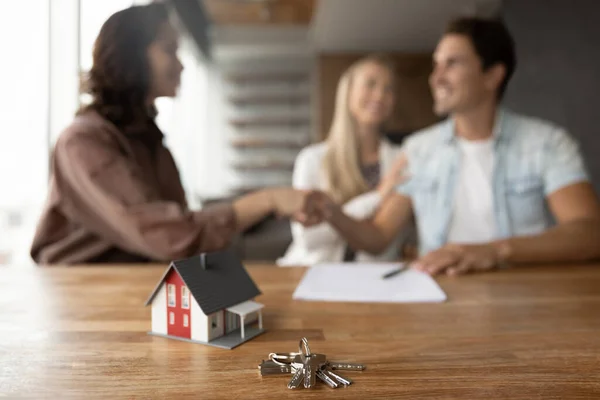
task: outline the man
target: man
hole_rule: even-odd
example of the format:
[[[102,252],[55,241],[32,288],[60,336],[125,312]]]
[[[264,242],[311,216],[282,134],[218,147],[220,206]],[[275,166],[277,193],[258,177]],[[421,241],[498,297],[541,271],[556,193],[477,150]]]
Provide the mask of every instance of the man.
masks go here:
[[[414,264],[416,268],[431,274],[446,273],[450,275],[489,269],[508,263],[558,262],[579,261],[600,258],[600,204],[587,176],[579,150],[573,139],[562,128],[537,119],[521,116],[501,108],[499,104],[516,64],[513,40],[501,22],[474,18],[464,18],[451,22],[433,54],[434,69],[429,79],[434,99],[434,111],[441,116],[449,116],[447,120],[413,135],[406,141],[405,150],[410,170],[407,181],[398,186],[397,193],[388,197],[372,220],[358,221],[347,216],[322,193],[320,202],[323,215],[346,239],[351,247],[375,253],[380,252],[405,225],[413,212],[416,218],[420,237],[421,255]]]

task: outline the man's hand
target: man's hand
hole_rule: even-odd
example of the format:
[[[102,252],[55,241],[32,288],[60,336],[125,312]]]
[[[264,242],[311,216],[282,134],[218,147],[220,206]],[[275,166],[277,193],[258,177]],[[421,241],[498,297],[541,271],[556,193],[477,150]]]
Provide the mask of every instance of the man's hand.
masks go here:
[[[448,244],[419,258],[413,265],[416,269],[431,275],[435,275],[443,273],[453,276],[473,272],[478,272],[487,271],[499,266],[503,262],[505,255],[502,246],[494,243],[486,243],[488,244],[474,245]]]

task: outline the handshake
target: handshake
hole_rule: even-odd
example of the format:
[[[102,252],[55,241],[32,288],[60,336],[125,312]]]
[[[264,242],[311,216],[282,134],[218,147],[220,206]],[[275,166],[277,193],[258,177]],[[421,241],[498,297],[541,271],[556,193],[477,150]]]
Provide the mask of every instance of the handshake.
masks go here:
[[[328,220],[342,209],[331,199],[329,195],[319,190],[299,190],[287,188],[279,188],[271,192],[272,207],[279,216],[285,216],[301,223],[306,226],[312,226]],[[393,163],[385,175],[380,181],[376,189],[382,199],[393,193],[396,187],[411,178],[408,172],[408,161],[405,155],[401,154]]]
[[[305,226],[312,226],[320,223],[328,219],[337,208],[335,202],[324,192],[317,190],[299,190],[288,188],[282,188],[280,189],[274,189],[271,193],[271,199],[273,203],[273,208],[278,216],[290,218],[301,223]]]

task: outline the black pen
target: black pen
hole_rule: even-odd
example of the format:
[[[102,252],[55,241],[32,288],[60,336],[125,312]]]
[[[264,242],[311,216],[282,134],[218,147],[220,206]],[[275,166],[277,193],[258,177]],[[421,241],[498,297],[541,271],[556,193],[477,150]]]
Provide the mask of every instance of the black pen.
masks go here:
[[[382,276],[382,279],[387,279],[393,277],[407,269],[407,265],[405,264],[396,269],[386,273]]]

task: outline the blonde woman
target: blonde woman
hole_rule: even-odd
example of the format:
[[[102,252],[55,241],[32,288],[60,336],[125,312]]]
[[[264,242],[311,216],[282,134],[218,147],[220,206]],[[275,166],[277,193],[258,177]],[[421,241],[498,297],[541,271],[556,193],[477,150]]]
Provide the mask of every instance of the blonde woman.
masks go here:
[[[296,159],[293,176],[293,188],[304,190],[317,189],[325,192],[338,203],[349,216],[362,219],[372,216],[381,202],[399,182],[404,162],[399,156],[399,147],[393,145],[382,136],[383,127],[392,115],[395,101],[393,67],[384,56],[371,55],[356,62],[345,71],[338,84],[333,121],[326,141],[306,147],[301,151]],[[325,222],[309,228],[293,221],[292,226],[293,241],[283,258],[278,260],[279,266],[298,265],[308,265],[321,262],[350,261],[386,261],[399,259],[399,238],[382,254],[373,255],[363,252],[354,252],[334,229]]]

